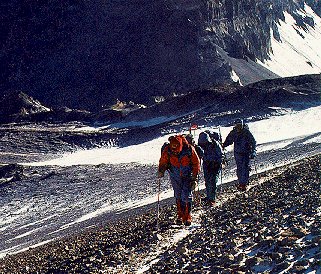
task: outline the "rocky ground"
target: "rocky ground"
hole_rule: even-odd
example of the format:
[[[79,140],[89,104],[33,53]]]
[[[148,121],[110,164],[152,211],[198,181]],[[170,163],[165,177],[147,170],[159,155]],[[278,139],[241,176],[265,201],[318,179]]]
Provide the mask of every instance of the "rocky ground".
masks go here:
[[[176,273],[177,268],[186,273],[240,273],[244,272],[259,273],[280,273],[284,270],[288,273],[306,273],[313,270],[320,271],[320,195],[320,160],[319,156],[304,160],[294,166],[290,166],[274,178],[269,178],[262,184],[251,188],[246,194],[238,194],[219,207],[208,209],[202,218],[202,227],[167,252],[159,263],[152,267],[151,273]],[[271,173],[263,175],[270,177]]]
[[[259,273],[279,273],[283,271],[294,273],[305,273],[320,270],[320,187],[320,153],[290,165],[274,169],[252,177],[251,188],[245,193],[237,193],[232,184],[227,184],[221,189],[217,206],[213,208],[202,207],[194,210],[194,216],[200,216],[195,221],[200,224],[189,229],[172,227],[175,217],[175,208],[168,202],[162,204],[160,219],[160,229],[156,231],[155,207],[134,215],[98,226],[79,233],[15,255],[7,256],[0,260],[0,273],[131,273],[144,270],[148,273]],[[186,232],[186,236],[177,241],[173,240],[176,234]]]

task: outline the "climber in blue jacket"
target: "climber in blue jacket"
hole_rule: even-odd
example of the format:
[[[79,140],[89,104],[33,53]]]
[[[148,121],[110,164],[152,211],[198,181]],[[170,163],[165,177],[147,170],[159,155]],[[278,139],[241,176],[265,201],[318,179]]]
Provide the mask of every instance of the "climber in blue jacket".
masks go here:
[[[237,119],[235,122],[235,126],[226,138],[223,144],[223,148],[224,148],[234,143],[234,155],[237,167],[237,175],[239,184],[238,185],[239,190],[245,191],[248,184],[249,179],[250,165],[250,159],[254,159],[256,155],[256,143],[255,139],[252,134],[249,130],[248,125],[246,125],[242,119]]]
[[[200,147],[204,150],[203,159],[203,168],[207,199],[207,203],[210,207],[215,205],[216,193],[217,185],[220,172],[221,173],[223,157],[223,150],[221,145],[219,141],[215,139],[211,139],[207,132],[201,132],[198,139],[198,143]]]

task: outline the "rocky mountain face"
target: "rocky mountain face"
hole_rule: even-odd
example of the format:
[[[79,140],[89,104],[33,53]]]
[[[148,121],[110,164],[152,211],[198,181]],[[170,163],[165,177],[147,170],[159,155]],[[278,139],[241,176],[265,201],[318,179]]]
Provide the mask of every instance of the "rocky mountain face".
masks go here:
[[[149,104],[165,96],[182,93],[197,88],[206,88],[218,84],[231,83],[232,68],[220,51],[226,52],[230,57],[248,59],[267,59],[270,46],[270,29],[274,29],[273,36],[278,37],[277,24],[279,20],[284,20],[284,10],[296,17],[297,24],[303,27],[307,24],[313,26],[313,19],[299,14],[296,10],[303,7],[305,1],[283,0],[219,0],[189,0],[121,1],[92,1],[56,0],[50,1],[6,0],[1,2],[0,21],[2,34],[0,38],[1,55],[0,88],[1,93],[11,89],[23,90],[47,104],[97,110],[103,106],[115,104],[117,98],[123,101]],[[307,0],[307,3],[320,14],[320,1]]]

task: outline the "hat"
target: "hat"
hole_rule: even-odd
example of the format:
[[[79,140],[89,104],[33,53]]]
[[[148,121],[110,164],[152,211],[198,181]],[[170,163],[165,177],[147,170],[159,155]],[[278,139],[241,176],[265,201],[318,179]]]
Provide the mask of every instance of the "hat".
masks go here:
[[[183,140],[182,136],[178,135],[174,136],[172,136],[169,138],[170,144],[170,148],[173,152],[177,153],[181,152],[183,145]]]
[[[199,134],[198,143],[201,146],[211,143],[211,139],[208,133],[205,131],[206,132],[202,132]]]
[[[213,141],[213,139],[220,142],[222,141],[221,135],[219,133],[209,130],[205,130],[205,134],[206,132],[209,136],[211,140],[212,139]]]
[[[240,126],[242,129],[244,125],[244,123],[243,119],[239,118],[234,121],[235,126]]]
[[[243,119],[239,118],[234,121],[235,126],[237,124],[242,124],[243,126],[244,121],[243,123]]]

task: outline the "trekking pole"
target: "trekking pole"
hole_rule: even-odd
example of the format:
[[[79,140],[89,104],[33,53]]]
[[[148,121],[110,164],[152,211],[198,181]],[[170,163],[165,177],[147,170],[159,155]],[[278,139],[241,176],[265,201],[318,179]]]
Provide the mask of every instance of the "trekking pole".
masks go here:
[[[255,176],[258,182],[258,177],[257,164],[255,158],[253,159],[255,171]]]
[[[199,180],[200,176],[198,173],[198,183],[197,181],[198,187],[198,203],[200,207],[201,203],[201,199],[200,188],[199,184],[200,186],[200,178]],[[200,159],[200,171],[202,171],[202,159]]]
[[[223,142],[222,137],[221,130],[220,126],[218,126],[220,138],[220,143],[222,147],[223,151],[223,155],[226,167],[227,165],[228,167],[228,163],[225,149],[223,146]]]
[[[221,130],[220,126],[218,126],[220,138],[220,142],[222,146],[222,137]]]
[[[222,189],[223,175],[223,166],[221,162],[220,177],[220,183],[217,193],[218,191],[217,195],[218,197]]]
[[[160,186],[161,180],[162,179],[158,178],[158,193],[157,197],[158,195],[157,204],[157,231],[159,230],[159,226],[160,212]]]
[[[196,205],[199,206],[200,206],[201,202],[200,195],[199,180],[199,173],[197,176],[197,191],[195,191],[196,196],[195,194]]]

